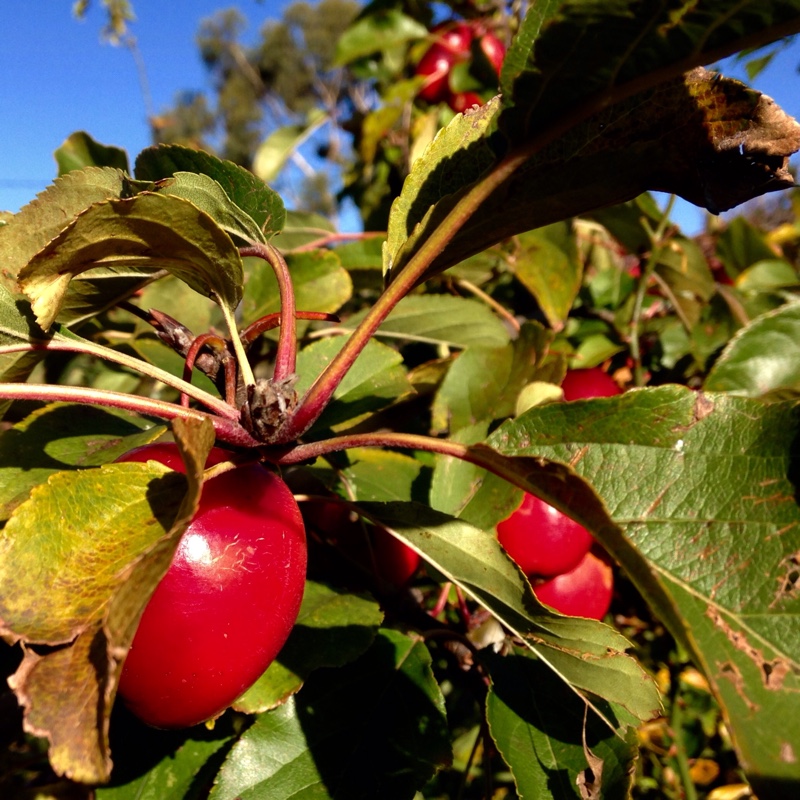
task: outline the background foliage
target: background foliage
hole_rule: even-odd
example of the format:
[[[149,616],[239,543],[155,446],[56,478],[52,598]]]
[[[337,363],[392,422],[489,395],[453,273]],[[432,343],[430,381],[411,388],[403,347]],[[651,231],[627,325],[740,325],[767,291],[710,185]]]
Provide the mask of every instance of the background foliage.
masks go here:
[[[189,95],[152,124],[162,147],[141,153],[130,171],[126,154],[76,133],[57,154],[60,179],[1,229],[0,357],[9,400],[16,380],[94,391],[126,392],[148,405],[76,410],[65,393],[11,406],[0,439],[0,503],[5,521],[0,568],[3,670],[29,709],[25,733],[14,693],[4,690],[0,790],[12,797],[182,798],[293,797],[729,797],[792,797],[797,788],[798,678],[797,335],[797,205],[793,191],[725,224],[712,219],[701,236],[686,237],[645,190],[673,190],[715,212],[793,182],[784,159],[800,146],[797,125],[744,86],[692,68],[796,30],[800,16],[796,3],[609,4],[542,2],[523,17],[511,8],[375,3],[361,10],[338,0],[313,5],[295,3],[248,48],[241,45],[241,19],[231,10],[205,23],[197,39],[214,87],[214,101]],[[396,300],[292,455],[266,449],[305,504],[310,546],[309,583],[298,623],[278,662],[211,728],[169,733],[147,729],[121,708],[102,705],[114,674],[91,669],[92,647],[125,648],[137,613],[167,563],[180,523],[191,514],[211,433],[195,416],[171,423],[194,463],[188,482],[153,466],[111,465],[117,454],[163,435],[167,404],[178,400],[185,351],[156,334],[148,308],[177,318],[171,337],[248,326],[281,309],[280,284],[246,248],[273,242],[285,253],[300,309],[339,314],[340,323],[299,322],[296,387],[301,397],[388,295]],[[609,624],[561,617],[542,607],[495,539],[494,527],[518,505],[521,489],[535,490],[587,526],[620,567]],[[422,82],[414,70],[440,13],[481,20],[511,45],[498,89],[477,58],[454,78],[489,102],[462,116],[416,98]],[[409,587],[392,586],[313,517],[314,507],[346,502],[362,544],[383,528],[422,555],[425,565]],[[272,188],[301,141],[313,141],[345,182],[338,199],[313,175],[290,213]],[[599,366],[627,390],[620,398],[552,403],[567,368]],[[215,396],[219,376],[207,368],[188,391],[216,415],[217,436],[230,438],[239,418]],[[346,198],[357,204],[369,234],[341,238],[326,217]],[[249,357],[256,375],[267,375],[277,359],[274,334],[254,341]],[[110,4],[111,30],[121,31],[126,11]],[[333,447],[335,437],[392,448]],[[452,443],[434,455],[415,435]]]

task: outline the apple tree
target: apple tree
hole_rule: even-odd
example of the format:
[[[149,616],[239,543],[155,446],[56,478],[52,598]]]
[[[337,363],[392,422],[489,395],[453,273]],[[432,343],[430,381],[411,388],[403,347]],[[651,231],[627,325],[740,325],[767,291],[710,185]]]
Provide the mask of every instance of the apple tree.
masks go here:
[[[362,10],[339,40],[335,62],[376,87],[376,107],[351,121],[358,154],[346,188],[367,221],[385,218],[385,229],[343,237],[325,218],[291,209],[263,179],[239,164],[178,143],[149,147],[134,158],[77,132],[57,152],[61,175],[19,213],[0,218],[0,394],[4,415],[0,444],[0,656],[10,690],[4,691],[0,791],[9,797],[180,798],[580,798],[733,796],[794,797],[800,784],[800,513],[797,502],[798,224],[790,191],[782,224],[766,231],[745,216],[689,239],[647,192],[676,194],[715,214],[794,185],[787,161],[800,147],[800,126],[769,98],[703,66],[800,31],[798,0],[665,2],[552,0],[533,4],[523,18],[465,6],[453,23],[471,29],[470,52],[447,76],[449,91],[479,98],[460,113],[448,102],[419,96],[433,75],[416,67],[442,35],[401,5],[374,4]],[[284,647],[228,709],[199,726],[163,730],[144,725],[118,685],[150,604],[213,496],[213,534],[236,545],[248,510],[278,526],[278,504],[235,476],[263,469],[303,513],[308,564],[303,597]],[[616,595],[604,621],[562,615],[537,600],[533,585],[498,542],[497,526],[515,511],[527,491],[587,528],[616,571]],[[257,614],[220,594],[240,638],[234,648],[200,619],[197,632],[229,678],[269,643]],[[237,585],[272,580],[276,564],[216,555],[202,546],[187,560],[220,566],[212,581],[237,574]],[[601,367],[624,393],[564,402],[561,387],[568,369]],[[167,636],[151,656],[160,672],[184,658],[189,641]],[[180,466],[125,456],[135,448],[168,442]],[[482,44],[490,35],[509,45],[498,80]],[[204,589],[188,580],[182,602],[189,609]],[[182,701],[167,693],[149,700],[166,711]]]

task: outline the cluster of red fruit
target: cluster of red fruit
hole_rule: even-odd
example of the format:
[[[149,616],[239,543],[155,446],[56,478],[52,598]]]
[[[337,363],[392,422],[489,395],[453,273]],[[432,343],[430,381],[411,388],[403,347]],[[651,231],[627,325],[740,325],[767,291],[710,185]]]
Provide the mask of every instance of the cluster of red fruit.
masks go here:
[[[473,91],[454,91],[451,85],[451,71],[454,66],[477,58],[482,59],[498,77],[505,55],[505,46],[495,35],[487,30],[483,21],[441,23],[432,30],[436,40],[422,57],[416,69],[416,75],[427,78],[418,96],[430,103],[446,102],[455,112],[463,112],[475,105],[482,105],[483,99]]]
[[[579,524],[532,494],[526,493],[520,506],[512,515],[497,526],[498,539],[508,554],[531,580],[534,592],[540,601],[566,615],[602,619],[609,609],[613,593],[613,574],[611,566],[589,532]],[[612,396],[622,392],[610,376],[598,368],[569,371],[562,385],[565,400]]]
[[[305,585],[307,549],[304,521],[291,490],[279,477],[258,464],[239,466],[205,481],[198,510],[181,539],[171,565],[145,609],[123,668],[118,690],[125,704],[143,721],[160,728],[188,727],[218,716],[264,672],[282,648],[297,619]],[[498,527],[499,540],[527,575],[533,575],[537,597],[565,614],[600,618],[607,612],[612,590],[611,566],[592,551],[592,537],[584,528],[533,496],[527,494],[520,508]],[[355,544],[364,541],[364,528],[350,520],[346,505],[333,501],[315,505],[320,529],[336,531],[331,543],[353,553],[384,585],[399,588],[407,583],[419,567],[420,556],[382,528],[373,527],[366,555]],[[619,388],[602,370],[583,370],[568,374],[564,386],[566,400],[619,393]],[[176,471],[184,471],[184,464],[174,443],[156,443],[132,450],[118,460],[124,462],[156,461]],[[231,454],[215,447],[208,458],[207,468],[227,460]],[[315,515],[307,513],[311,526]]]

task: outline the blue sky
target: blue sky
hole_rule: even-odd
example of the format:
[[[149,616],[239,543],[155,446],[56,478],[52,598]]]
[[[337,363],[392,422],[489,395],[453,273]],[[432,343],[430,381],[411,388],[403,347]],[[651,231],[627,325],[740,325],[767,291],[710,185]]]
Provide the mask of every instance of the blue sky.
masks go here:
[[[72,0],[1,0],[0,13],[0,209],[16,211],[52,180],[57,171],[52,152],[75,130],[85,130],[102,143],[124,147],[131,159],[142,149],[150,145],[147,111],[134,58],[128,48],[101,43],[100,33],[106,19],[99,0],[95,0],[85,20],[77,21],[72,13]],[[199,22],[219,9],[238,5],[255,33],[265,19],[279,16],[285,0],[241,0],[237,4],[219,0],[132,0],[137,19],[131,27],[146,67],[153,106],[156,112],[172,104],[179,90],[205,88],[206,74],[194,42]]]
[[[134,58],[128,49],[101,43],[100,32],[105,20],[99,0],[95,0],[89,15],[81,22],[72,17],[72,0],[1,0],[0,11],[0,209],[16,211],[54,178],[56,169],[52,153],[71,132],[84,129],[98,141],[123,147],[131,158],[150,143],[146,106]],[[157,112],[170,105],[180,90],[206,88],[206,75],[194,43],[200,21],[221,8],[237,5],[255,33],[266,18],[277,17],[287,0],[241,0],[236,4],[221,0],[193,0],[179,3],[168,0],[133,0],[137,18],[132,26],[147,72],[153,108]],[[800,81],[797,70],[800,59],[800,44],[796,43],[782,53],[752,85],[776,99],[787,113],[800,118]],[[702,224],[702,213],[682,203],[678,218],[688,233]],[[740,66],[724,72],[744,79]]]

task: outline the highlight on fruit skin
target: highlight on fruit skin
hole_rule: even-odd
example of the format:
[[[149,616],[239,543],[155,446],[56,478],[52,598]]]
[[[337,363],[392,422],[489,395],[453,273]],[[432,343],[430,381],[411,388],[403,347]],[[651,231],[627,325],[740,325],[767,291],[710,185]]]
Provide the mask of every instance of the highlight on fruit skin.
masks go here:
[[[455,112],[462,113],[485,101],[473,90],[459,90],[451,80],[451,71],[456,66],[473,60],[476,55],[480,62],[476,86],[483,81],[489,83],[492,72],[498,80],[507,48],[487,27],[482,21],[448,21],[435,26],[431,31],[434,40],[416,65],[415,75],[426,78],[417,96],[429,104],[446,103]]]
[[[573,569],[582,559],[589,550],[593,542],[593,537],[584,527],[538,497],[526,492],[520,505],[508,518],[497,525],[498,541],[526,575],[536,577],[551,577]]]
[[[297,620],[305,584],[307,553],[305,530],[297,503],[282,479],[257,463],[234,468],[205,482],[197,512],[182,536],[171,565],[146,606],[122,670],[117,693],[127,707],[144,722],[158,728],[184,728],[218,717],[261,676],[278,654]],[[119,458],[118,462],[155,460],[181,472],[184,468],[175,445],[160,443],[135,449]],[[229,459],[228,452],[214,447],[206,466]]]

